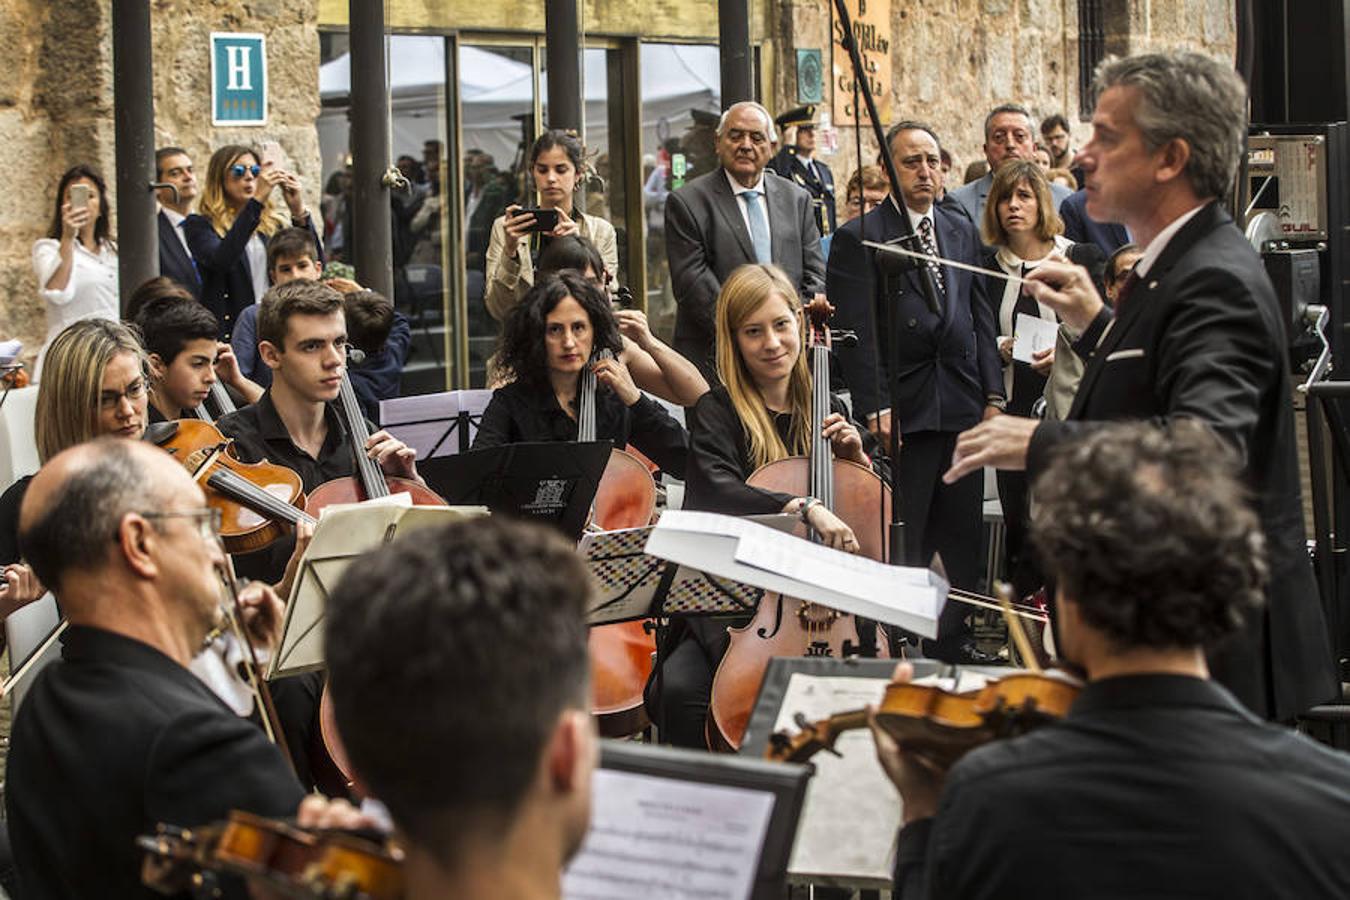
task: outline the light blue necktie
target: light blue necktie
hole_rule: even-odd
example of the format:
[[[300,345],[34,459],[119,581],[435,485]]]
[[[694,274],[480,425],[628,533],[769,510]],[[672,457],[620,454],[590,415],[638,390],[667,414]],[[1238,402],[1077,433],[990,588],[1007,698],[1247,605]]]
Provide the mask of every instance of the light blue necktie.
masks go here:
[[[750,234],[757,262],[763,264],[772,263],[771,246],[768,221],[765,210],[761,200],[762,194],[758,191],[745,191],[742,195],[745,199],[747,206]]]

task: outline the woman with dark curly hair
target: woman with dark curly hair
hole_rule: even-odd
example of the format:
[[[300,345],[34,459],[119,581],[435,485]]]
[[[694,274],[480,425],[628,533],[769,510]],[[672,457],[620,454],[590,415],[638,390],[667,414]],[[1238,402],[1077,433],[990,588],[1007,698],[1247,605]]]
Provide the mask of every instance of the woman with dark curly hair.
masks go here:
[[[683,480],[688,441],[685,431],[658,403],[640,392],[619,355],[624,346],[607,298],[598,286],[571,269],[542,277],[507,318],[497,356],[498,368],[514,380],[494,392],[474,442],[475,449],[528,441],[576,441],[581,375],[587,367],[595,372],[597,383],[595,403],[597,439],[612,441],[620,449],[630,443],[667,472]],[[602,350],[609,350],[613,358],[597,358]]]

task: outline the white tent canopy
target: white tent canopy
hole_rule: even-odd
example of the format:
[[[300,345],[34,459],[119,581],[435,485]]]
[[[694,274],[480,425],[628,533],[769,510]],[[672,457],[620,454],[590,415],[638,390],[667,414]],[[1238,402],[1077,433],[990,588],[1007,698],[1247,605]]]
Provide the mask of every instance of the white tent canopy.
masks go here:
[[[500,168],[510,165],[521,139],[521,124],[511,117],[532,112],[534,89],[531,66],[483,47],[460,45],[458,71],[464,148],[479,148],[491,154]],[[640,50],[643,148],[654,149],[663,137],[680,135],[690,123],[690,110],[719,111],[719,55],[715,45],[642,44]],[[420,158],[423,141],[443,135],[443,95],[445,83],[444,39],[435,36],[397,35],[390,37],[390,82],[393,155],[410,154]],[[325,106],[318,123],[325,175],[343,164],[348,148],[347,108],[339,103],[348,96],[352,77],[350,55],[345,53],[320,67],[320,90]],[[584,53],[585,131],[588,145],[596,147],[608,144],[606,51],[596,49]],[[546,72],[540,78],[540,95],[546,94]]]

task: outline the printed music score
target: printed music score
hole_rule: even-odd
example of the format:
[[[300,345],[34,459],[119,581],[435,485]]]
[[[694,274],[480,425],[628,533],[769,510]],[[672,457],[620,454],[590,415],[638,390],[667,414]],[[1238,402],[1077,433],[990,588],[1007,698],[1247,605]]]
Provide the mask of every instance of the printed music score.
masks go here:
[[[591,826],[583,846],[563,875],[563,900],[607,900],[705,898],[720,900],[748,900],[775,802],[772,793],[741,788],[697,783],[657,776],[601,769],[594,773]]]

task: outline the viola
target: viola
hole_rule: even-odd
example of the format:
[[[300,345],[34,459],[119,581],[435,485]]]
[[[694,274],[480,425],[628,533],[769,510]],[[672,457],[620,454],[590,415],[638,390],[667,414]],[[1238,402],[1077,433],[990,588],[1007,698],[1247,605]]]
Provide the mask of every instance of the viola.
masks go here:
[[[223,822],[190,829],[161,824],[154,835],[140,836],[136,845],[146,853],[142,871],[142,883],[164,894],[178,893],[197,886],[209,887],[214,875],[221,872],[259,881],[287,895],[350,900],[399,900],[404,894],[401,852],[396,847],[349,832],[303,830],[289,823],[235,810]]]
[[[302,510],[305,500],[301,479],[292,469],[267,462],[245,464],[234,455],[233,444],[212,423],[191,419],[183,419],[173,423],[173,433],[159,445],[179,460],[205,490],[208,504],[222,513],[221,536],[228,554],[246,553],[262,549],[287,533],[286,525],[293,526],[303,521],[312,523],[316,520]]]
[[[653,634],[644,620],[591,627],[588,638],[591,667],[591,708],[603,736],[622,737],[642,731],[648,723],[643,700],[643,689],[651,673],[655,643]],[[655,511],[656,487],[651,470],[632,453],[617,448],[612,451],[599,485],[593,507],[591,525],[603,531],[639,527],[649,524]],[[578,401],[578,441],[587,443],[596,440],[596,376],[589,366],[583,372]],[[609,350],[603,350],[600,358],[613,358]]]
[[[730,645],[714,676],[706,730],[712,749],[732,750],[739,749],[769,658],[777,656],[846,656],[858,652],[856,618],[816,604],[774,594],[763,597],[751,622],[743,628],[730,630]],[[807,309],[810,319],[809,348],[812,355],[813,386],[810,454],[771,462],[752,473],[746,483],[768,490],[816,498],[853,529],[862,553],[872,559],[884,558],[884,523],[890,519],[890,492],[870,468],[849,460],[835,460],[830,442],[823,434],[823,421],[829,413],[829,354],[832,338],[827,323],[833,307],[819,294]],[[882,656],[890,655],[884,635],[877,628],[876,645]]]
[[[919,754],[945,770],[971,749],[993,740],[1017,735],[1065,717],[1081,687],[1065,678],[1024,671],[991,681],[978,690],[958,693],[935,686],[893,682],[887,686],[883,701],[876,707],[877,724],[908,751]],[[866,708],[842,713],[811,723],[798,713],[798,734],[777,733],[771,737],[765,755],[769,760],[803,763],[822,750],[832,752],[840,733],[869,726]]]

